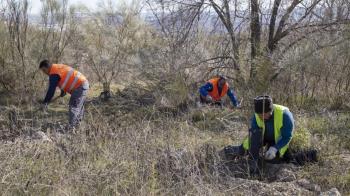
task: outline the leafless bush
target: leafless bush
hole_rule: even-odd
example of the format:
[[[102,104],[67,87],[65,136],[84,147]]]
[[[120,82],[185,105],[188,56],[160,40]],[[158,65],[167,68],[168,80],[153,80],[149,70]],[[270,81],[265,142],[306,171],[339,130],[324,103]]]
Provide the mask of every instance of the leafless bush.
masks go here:
[[[124,74],[125,74],[133,68],[131,66],[134,62],[135,57],[136,59],[137,50],[142,44],[142,34],[146,31],[142,29],[143,25],[139,19],[139,14],[137,10],[127,9],[120,12],[115,9],[111,3],[108,7],[104,8],[97,13],[92,15],[93,19],[92,23],[87,23],[85,29],[88,58],[87,62],[98,77],[98,81],[103,84],[103,93],[111,93],[110,85],[112,81]]]
[[[8,0],[3,2],[4,8],[4,16],[0,22],[2,35],[0,39],[2,43],[1,47],[0,60],[2,69],[0,73],[2,88],[14,95],[21,95],[20,98],[26,101],[31,101],[33,98],[26,95],[36,96],[35,90],[40,83],[41,78],[37,73],[38,68],[37,63],[44,58],[48,58],[54,62],[61,60],[67,46],[73,38],[76,32],[76,26],[74,22],[73,13],[69,9],[67,5],[67,1],[60,2],[55,0],[43,1],[43,7],[41,19],[37,27],[29,23],[29,12],[28,14],[29,1]]]

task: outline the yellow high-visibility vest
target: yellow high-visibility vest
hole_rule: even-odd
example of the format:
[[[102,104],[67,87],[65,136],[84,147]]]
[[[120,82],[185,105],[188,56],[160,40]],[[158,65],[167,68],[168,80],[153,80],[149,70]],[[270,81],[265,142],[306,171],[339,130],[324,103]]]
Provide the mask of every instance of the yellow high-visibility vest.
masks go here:
[[[281,138],[281,129],[283,125],[283,113],[285,110],[289,110],[288,108],[280,105],[274,104],[274,137],[276,145]],[[255,117],[258,127],[262,129],[263,130],[263,134],[261,135],[264,135],[265,131],[265,124],[263,120],[257,115],[259,114],[255,114]],[[249,150],[250,148],[250,140],[249,135],[243,142],[243,147],[245,150]],[[289,145],[289,143],[287,144],[279,150],[279,153],[280,157],[284,157],[283,156],[287,150]]]

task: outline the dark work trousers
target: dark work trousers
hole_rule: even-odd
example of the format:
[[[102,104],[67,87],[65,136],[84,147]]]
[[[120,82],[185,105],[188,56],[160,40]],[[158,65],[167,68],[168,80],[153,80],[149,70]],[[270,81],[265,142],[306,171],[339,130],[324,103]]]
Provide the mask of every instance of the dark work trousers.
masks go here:
[[[276,158],[272,160],[266,160],[266,162],[273,163],[273,164],[286,163],[292,163],[298,165],[303,165],[309,162],[313,163],[318,161],[317,157],[317,153],[318,153],[316,149],[309,149],[291,152],[291,151],[292,150],[288,149],[287,150],[283,156],[281,158],[279,152],[277,152]],[[275,145],[275,141],[269,141],[268,142],[266,138],[263,139],[262,129],[258,129],[254,130],[250,129],[252,130],[249,130],[251,145],[249,150],[249,154],[252,160],[258,162],[259,158],[260,151],[265,145],[268,148]],[[243,146],[240,147],[243,148]]]
[[[250,142],[250,146],[249,153],[250,157],[254,160],[258,160],[259,158],[259,154],[260,150],[263,146],[263,138],[262,129],[250,129],[249,132]]]
[[[258,160],[259,158],[260,150],[265,146],[267,146],[267,150],[270,146],[274,146],[275,144],[275,142],[266,140],[266,138],[263,138],[263,130],[261,129],[250,129],[249,132],[250,139],[251,143],[250,145],[249,154],[253,160]],[[279,163],[285,161],[289,162],[288,161],[290,158],[290,156],[288,151],[288,149],[283,157],[284,158],[280,158],[279,152],[277,152],[276,158],[267,162],[275,163]]]
[[[261,149],[265,146],[268,148],[275,145],[275,141],[268,140],[268,138],[263,138],[262,129],[258,129],[254,130],[250,129],[249,132],[250,145],[250,149],[246,151],[243,147],[243,144],[239,146],[228,146],[223,149],[227,158],[232,159],[236,157],[243,156],[248,154],[250,159],[250,165],[257,166],[261,162],[260,153]],[[296,150],[292,150],[288,148],[283,157],[281,158],[278,151],[275,159],[271,160],[266,160],[266,162],[275,164],[282,163],[292,163],[301,166],[307,163],[313,163],[318,162],[318,150],[313,148],[307,149]]]
[[[84,105],[89,87],[89,85],[87,82],[85,83],[76,89],[75,89],[71,95],[71,97],[69,103],[69,126],[73,128],[74,127],[75,127],[79,124],[83,117],[84,111]]]

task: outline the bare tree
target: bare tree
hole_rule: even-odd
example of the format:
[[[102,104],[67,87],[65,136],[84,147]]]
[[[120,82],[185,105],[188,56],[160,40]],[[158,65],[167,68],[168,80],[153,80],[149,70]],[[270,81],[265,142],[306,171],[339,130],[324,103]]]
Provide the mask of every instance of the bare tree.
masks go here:
[[[110,87],[112,82],[128,65],[128,61],[136,52],[136,46],[139,40],[138,33],[140,27],[137,21],[137,17],[139,13],[134,10],[125,10],[122,12],[117,11],[110,3],[109,7],[105,8],[100,12],[93,14],[93,23],[87,24],[85,28],[86,32],[85,39],[87,44],[88,62],[89,65],[98,78],[98,81],[102,83],[103,87],[103,91],[100,95],[107,95],[108,98],[112,90]]]
[[[1,11],[1,19],[0,24],[2,28],[0,31],[1,35],[0,60],[1,71],[0,76],[0,82],[4,88],[16,95],[18,92],[24,95],[33,95],[41,77],[37,77],[38,70],[37,65],[42,58],[48,58],[55,62],[59,61],[64,54],[65,50],[73,38],[72,36],[76,33],[76,27],[73,15],[73,11],[68,8],[67,0],[62,1],[54,0],[49,0],[43,1],[42,20],[39,24],[29,22],[29,17],[28,10],[30,6],[27,0],[22,1],[14,0],[7,0],[2,3],[4,7]],[[27,101],[32,100],[32,96],[19,96]]]
[[[195,54],[196,43],[201,43],[199,35],[210,37],[219,37],[218,42],[214,45],[209,46],[208,53],[211,48],[216,47],[215,52],[209,56],[202,52],[197,57],[197,59],[187,63],[184,67],[188,68],[191,65],[206,65],[210,66],[208,72],[216,72],[225,69],[229,69],[234,70],[237,74],[238,78],[243,79],[240,73],[240,55],[241,33],[244,28],[243,24],[247,21],[246,14],[244,7],[240,2],[232,0],[213,1],[200,0],[194,1],[181,0],[177,1],[147,1],[159,25],[167,41],[169,37],[177,37],[180,39],[172,39],[170,43],[175,43],[173,49],[169,51],[172,54],[178,54],[182,56],[176,58],[176,60],[184,58],[188,53],[183,54],[178,51],[185,51],[189,48],[194,48],[190,51]],[[175,36],[169,36],[171,32]],[[176,21],[176,23],[171,23],[171,21]],[[197,50],[200,51],[199,47]]]
[[[77,33],[77,27],[74,10],[73,8],[68,7],[68,0],[42,0],[42,5],[41,18],[42,20],[40,36],[41,36],[41,43],[42,47],[38,56],[39,60],[43,58],[47,58],[55,62],[59,62],[63,55],[65,50],[75,37],[74,37]]]
[[[349,18],[346,6],[347,2],[343,0],[319,0],[305,1],[301,0],[285,1],[280,0],[266,1],[253,0],[240,3],[250,6],[239,6],[239,1],[229,0],[225,0],[215,1],[211,0],[205,1],[189,1],[184,0],[180,1],[174,1],[177,5],[178,11],[186,7],[190,7],[198,4],[202,6],[198,11],[199,18],[213,10],[218,18],[225,28],[230,41],[233,63],[235,67],[239,66],[242,51],[245,47],[240,47],[242,42],[241,31],[245,27],[240,24],[244,24],[247,19],[250,23],[250,43],[251,47],[250,54],[250,78],[254,78],[257,73],[255,59],[261,56],[270,58],[274,56],[279,56],[275,59],[271,59],[276,65],[283,58],[283,54],[293,47],[300,43],[312,34],[326,31],[333,27],[348,23]],[[326,13],[332,15],[331,19],[325,20]],[[267,41],[262,43],[262,37],[267,37]],[[250,9],[250,17],[245,14]],[[267,6],[271,4],[271,8]]]
[[[335,28],[339,30],[345,25],[350,23],[349,12],[344,9],[336,9],[334,4],[330,4],[326,1],[316,0],[306,3],[302,1],[293,1],[286,10],[285,13],[280,16],[280,20],[277,26],[275,28],[276,19],[278,16],[277,10],[281,7],[280,2],[276,0],[273,9],[269,26],[269,35],[267,47],[266,47],[270,54],[270,56],[275,53],[277,57],[275,63],[283,59],[284,55],[291,49],[301,43],[313,38],[314,35],[322,33],[328,35],[332,34],[331,31]],[[325,43],[320,47],[316,47],[314,52],[330,45],[338,44],[342,42],[337,39],[328,39],[329,43]],[[330,10],[337,10],[337,17],[327,17],[326,13],[330,13]],[[339,1],[338,7],[343,7],[350,6],[345,1]],[[279,68],[276,73],[270,78],[273,80],[278,76],[281,71]],[[297,10],[302,13],[297,16],[293,16],[293,11]],[[280,50],[276,51],[277,47]],[[343,37],[337,37],[341,39]],[[329,7],[331,5],[334,7]]]
[[[203,5],[203,1],[195,2],[189,2],[159,1],[155,1],[147,0],[146,2],[155,19],[154,24],[159,27],[160,33],[160,37],[163,38],[163,42],[166,44],[164,48],[165,51],[164,58],[168,59],[167,68],[171,73],[181,70],[181,68],[189,63],[191,56],[195,55],[194,48],[196,47],[196,43],[195,38],[198,33],[198,22],[200,13]]]
[[[231,42],[234,60],[233,61],[235,67],[239,67],[238,63],[240,55],[239,46],[239,40],[238,40],[236,31],[234,28],[233,23],[237,21],[233,19],[237,17],[232,17],[231,14],[232,11],[230,6],[231,0],[221,0],[221,5],[220,5],[213,0],[209,0],[209,2],[212,7],[215,11],[228,32],[230,39]],[[234,1],[234,4],[237,5],[237,1]],[[234,5],[235,9],[238,7]],[[236,13],[236,9],[234,13]]]
[[[251,17],[250,26],[251,32],[250,38],[251,46],[251,61],[250,78],[254,78],[256,75],[256,64],[255,60],[257,56],[258,56],[260,51],[261,33],[261,27],[259,13],[259,1],[257,0],[251,0]]]
[[[26,53],[28,38],[27,40],[28,24],[28,0],[21,1],[11,0],[6,1],[7,4],[6,21],[8,32],[8,44],[9,56],[10,58],[8,62],[11,67],[11,64],[14,68],[14,72],[18,78],[20,78],[24,81],[26,81],[29,73],[28,70],[28,62],[26,61],[27,53]],[[27,82],[20,82],[14,85],[20,85],[23,90],[27,90],[28,84]]]

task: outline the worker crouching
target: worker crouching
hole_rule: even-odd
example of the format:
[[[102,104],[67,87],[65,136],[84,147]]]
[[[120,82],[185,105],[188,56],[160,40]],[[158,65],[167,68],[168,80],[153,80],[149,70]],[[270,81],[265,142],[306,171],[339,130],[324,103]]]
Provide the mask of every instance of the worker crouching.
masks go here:
[[[233,157],[248,155],[249,157],[249,164],[251,173],[255,174],[259,173],[259,166],[262,160],[260,154],[263,154],[262,158],[266,161],[273,163],[289,162],[301,165],[305,164],[307,162],[313,162],[317,161],[317,150],[309,150],[301,152],[291,152],[289,148],[289,142],[293,139],[294,123],[293,115],[287,107],[281,105],[273,104],[271,97],[267,96],[259,96],[254,99],[254,105],[255,113],[251,120],[251,127],[249,130],[249,134],[240,146],[231,146],[225,147],[224,151],[227,157],[235,158]],[[263,152],[264,146],[267,150]]]
[[[227,82],[225,77],[220,76],[209,80],[205,85],[201,86],[199,90],[200,96],[200,103],[202,104],[206,104],[222,106],[222,100],[220,99],[226,95],[228,95],[234,107],[240,107],[240,104],[235,95],[232,89]]]

